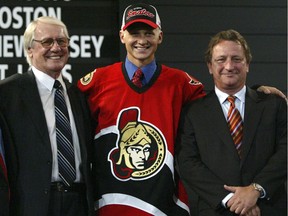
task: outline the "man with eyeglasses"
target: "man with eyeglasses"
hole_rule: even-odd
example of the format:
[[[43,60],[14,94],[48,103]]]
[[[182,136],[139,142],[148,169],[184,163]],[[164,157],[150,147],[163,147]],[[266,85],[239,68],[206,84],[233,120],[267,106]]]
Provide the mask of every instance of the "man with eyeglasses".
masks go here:
[[[15,159],[13,165],[18,168],[15,177],[16,181],[11,183],[11,216],[39,216],[43,215],[56,216],[83,216],[92,215],[92,193],[90,177],[89,147],[92,139],[89,110],[85,99],[80,91],[62,76],[61,71],[67,62],[69,55],[69,36],[65,24],[56,18],[48,17],[40,17],[28,25],[24,35],[24,48],[27,60],[31,68],[27,73],[13,75],[0,82],[0,108],[8,124],[15,147]],[[58,105],[58,95],[60,101]]]

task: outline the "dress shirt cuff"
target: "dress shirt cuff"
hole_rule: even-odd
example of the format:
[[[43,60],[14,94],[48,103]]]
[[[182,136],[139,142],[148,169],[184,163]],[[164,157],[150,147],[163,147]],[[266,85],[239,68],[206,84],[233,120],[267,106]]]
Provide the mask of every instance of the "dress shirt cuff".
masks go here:
[[[235,193],[229,193],[222,201],[222,203],[223,207],[227,208],[226,204],[234,194]]]

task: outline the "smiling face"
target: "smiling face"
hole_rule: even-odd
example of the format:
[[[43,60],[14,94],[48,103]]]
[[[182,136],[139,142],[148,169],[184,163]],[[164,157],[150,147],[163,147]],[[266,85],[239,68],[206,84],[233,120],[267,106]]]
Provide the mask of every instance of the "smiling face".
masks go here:
[[[249,65],[246,59],[243,48],[239,43],[233,41],[223,40],[214,46],[212,51],[211,62],[208,63],[209,72],[213,75],[214,82],[217,88],[221,89],[220,90],[229,94],[232,94],[240,90],[245,85],[247,74],[249,70]]]
[[[67,62],[69,56],[69,52],[68,47],[61,47],[54,41],[54,45],[48,48],[43,47],[40,42],[33,41],[32,46],[28,49],[27,53],[31,59],[31,64],[39,70],[42,71],[52,77],[57,78],[61,72],[61,71]],[[67,38],[64,33],[63,27],[56,25],[39,22],[35,30],[34,35],[34,39],[40,41],[44,39],[51,38],[55,39],[60,38]]]
[[[125,44],[128,59],[134,64],[139,67],[149,64],[155,57],[155,53],[159,44],[161,44],[163,36],[162,31],[158,28],[154,29],[148,25],[143,23],[134,23],[128,27],[125,31],[120,30],[120,39],[123,44]]]

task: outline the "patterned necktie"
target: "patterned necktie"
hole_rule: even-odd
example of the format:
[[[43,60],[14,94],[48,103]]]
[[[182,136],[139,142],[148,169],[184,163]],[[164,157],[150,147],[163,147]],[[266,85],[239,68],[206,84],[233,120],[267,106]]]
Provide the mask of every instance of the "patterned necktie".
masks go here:
[[[230,103],[230,107],[228,113],[227,120],[230,131],[232,137],[236,148],[239,155],[239,157],[241,152],[241,148],[243,133],[243,122],[240,113],[236,107],[235,106],[235,97],[233,96],[228,96],[227,99]]]
[[[57,80],[55,80],[54,88],[56,88],[54,102],[55,107],[56,129],[57,151],[58,163],[59,171],[59,175],[65,185],[69,186],[72,184],[76,177],[75,165],[74,150],[72,139],[72,135],[69,118],[68,112],[64,96],[62,90],[61,83]]]
[[[142,80],[144,76],[142,71],[139,67],[135,72],[132,79],[132,83],[138,87],[141,88],[142,86]]]

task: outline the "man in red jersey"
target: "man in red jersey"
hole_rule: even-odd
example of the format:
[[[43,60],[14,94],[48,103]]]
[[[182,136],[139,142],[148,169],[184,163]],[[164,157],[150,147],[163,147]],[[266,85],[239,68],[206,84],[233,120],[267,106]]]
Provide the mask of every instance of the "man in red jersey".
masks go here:
[[[99,215],[138,215],[142,216],[155,215],[189,215],[189,208],[175,186],[177,182],[174,170],[174,142],[177,131],[178,121],[182,106],[187,102],[204,96],[203,85],[187,73],[178,69],[168,67],[155,61],[155,53],[163,38],[160,19],[156,8],[150,5],[142,4],[129,5],[124,12],[122,26],[120,32],[120,40],[125,46],[128,53],[124,63],[120,62],[102,68],[98,68],[78,81],[78,87],[89,96],[90,109],[97,123],[95,132],[94,159],[93,170],[97,196],[96,207]],[[140,80],[141,87],[134,84],[134,72],[140,68],[142,72]]]

